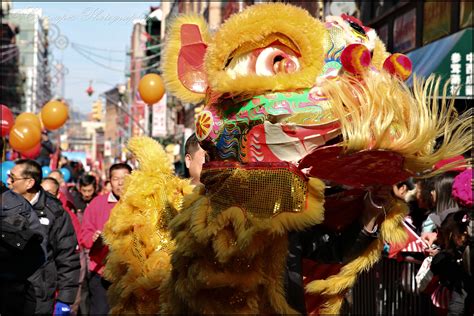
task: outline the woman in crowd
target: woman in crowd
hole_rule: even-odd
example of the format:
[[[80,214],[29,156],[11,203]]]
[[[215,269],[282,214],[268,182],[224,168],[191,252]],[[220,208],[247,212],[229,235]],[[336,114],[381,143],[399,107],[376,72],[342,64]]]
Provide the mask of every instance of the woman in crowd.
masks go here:
[[[463,266],[463,255],[470,238],[468,230],[470,219],[467,211],[456,208],[451,208],[446,210],[439,217],[433,217],[435,223],[440,225],[436,242],[441,249],[433,258],[431,265],[431,270],[433,274],[439,277],[439,285],[432,296],[433,304],[441,310],[441,313],[447,313],[447,315],[470,315],[467,298],[470,293],[472,296],[472,286],[473,282],[472,278]]]

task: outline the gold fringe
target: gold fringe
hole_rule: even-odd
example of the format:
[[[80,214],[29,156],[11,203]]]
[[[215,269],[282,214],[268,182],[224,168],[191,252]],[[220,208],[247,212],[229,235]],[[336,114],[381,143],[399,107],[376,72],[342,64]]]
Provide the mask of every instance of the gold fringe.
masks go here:
[[[382,71],[378,73],[369,72],[361,81],[354,78],[341,77],[338,81],[328,81],[324,89],[333,101],[333,109],[335,114],[341,121],[344,147],[348,153],[371,149],[387,150],[399,153],[405,158],[404,168],[413,173],[433,174],[432,168],[434,164],[440,160],[460,155],[472,149],[472,111],[459,117],[454,107],[454,98],[448,101],[446,95],[447,83],[444,87],[440,105],[438,99],[440,80],[432,76],[422,83],[415,78],[414,82],[414,93],[410,92],[408,87],[396,78]],[[435,141],[441,136],[444,140],[439,148],[434,149]]]
[[[343,295],[335,295],[330,297],[329,297],[326,302],[322,304],[319,315],[338,315],[340,311],[344,297]]]

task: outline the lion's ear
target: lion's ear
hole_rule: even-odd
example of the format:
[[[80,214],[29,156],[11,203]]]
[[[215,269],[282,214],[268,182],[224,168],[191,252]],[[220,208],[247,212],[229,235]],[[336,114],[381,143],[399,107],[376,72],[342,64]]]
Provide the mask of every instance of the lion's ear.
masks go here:
[[[205,20],[199,16],[194,15],[178,17],[172,24],[169,30],[167,38],[166,48],[163,55],[162,64],[163,75],[166,85],[168,91],[185,102],[197,103],[203,100],[208,86],[207,75],[204,66],[204,59],[208,44],[211,38]]]

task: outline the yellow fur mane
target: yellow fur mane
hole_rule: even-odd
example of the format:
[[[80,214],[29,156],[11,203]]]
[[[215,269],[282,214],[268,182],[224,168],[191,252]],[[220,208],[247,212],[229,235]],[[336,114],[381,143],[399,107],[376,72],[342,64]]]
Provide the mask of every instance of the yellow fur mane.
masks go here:
[[[375,46],[373,51],[373,55],[371,60],[372,64],[373,65],[379,70],[383,69],[383,64],[386,58],[390,55],[386,50],[384,43],[378,38],[376,38],[375,42]]]
[[[371,149],[378,149],[396,152],[405,157],[404,168],[414,174],[421,173],[433,175],[432,168],[435,163],[441,160],[463,154],[472,148],[472,116],[469,111],[462,116],[458,115],[454,107],[454,99],[449,100],[446,96],[446,85],[440,102],[438,95],[440,80],[430,76],[425,82],[421,82],[415,78],[413,92],[401,81],[385,72],[367,74],[361,82],[353,78],[341,78],[336,81],[328,81],[325,88],[332,101],[333,111],[342,124],[343,145],[348,153]],[[439,147],[435,149],[435,142],[440,135],[444,139]],[[442,173],[446,168],[436,171]]]
[[[196,313],[213,314],[260,314],[264,313],[289,314],[297,313],[286,302],[283,285],[283,272],[286,261],[288,245],[286,231],[291,230],[299,230],[323,222],[324,183],[318,179],[310,179],[309,185],[308,200],[302,213],[289,215],[282,213],[267,219],[256,218],[239,206],[231,207],[221,212],[214,218],[210,216],[214,206],[201,185],[192,194],[185,197],[183,211],[172,220],[169,227],[176,244],[172,257],[173,270],[161,289],[162,301],[161,314],[189,314]]]
[[[329,39],[329,34],[322,23],[309,15],[307,11],[297,7],[280,3],[260,4],[231,17],[226,21],[215,35],[214,39],[209,45],[206,57],[206,66],[210,82],[210,87],[217,92],[223,92],[235,93],[265,91],[283,91],[309,87],[315,82],[315,78],[321,71],[323,66],[324,44]],[[231,78],[223,69],[231,53],[247,43],[258,43],[270,35],[279,33],[289,37],[299,50],[302,56],[300,60],[301,68],[298,72],[290,74],[280,74],[270,77],[265,77],[254,75],[248,75],[244,77]]]
[[[159,312],[159,286],[169,274],[170,267],[170,253],[174,246],[168,231],[168,222],[177,214],[182,202],[183,195],[192,191],[189,183],[174,176],[171,165],[163,148],[155,141],[146,137],[138,137],[130,139],[129,146],[131,152],[135,154],[140,164],[140,168],[133,171],[126,183],[125,191],[119,202],[113,209],[109,219],[104,228],[104,236],[109,249],[104,277],[113,283],[108,291],[111,314],[153,314]]]

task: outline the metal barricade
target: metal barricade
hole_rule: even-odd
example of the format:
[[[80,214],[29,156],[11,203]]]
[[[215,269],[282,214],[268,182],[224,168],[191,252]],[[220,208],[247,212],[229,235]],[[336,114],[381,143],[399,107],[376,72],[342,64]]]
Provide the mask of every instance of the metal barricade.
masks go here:
[[[429,296],[423,293],[417,293],[415,277],[420,265],[420,264],[409,262],[399,262],[393,259],[383,258],[370,270],[360,275],[348,298],[349,304],[346,306],[344,314],[353,315],[436,315],[435,311]]]

